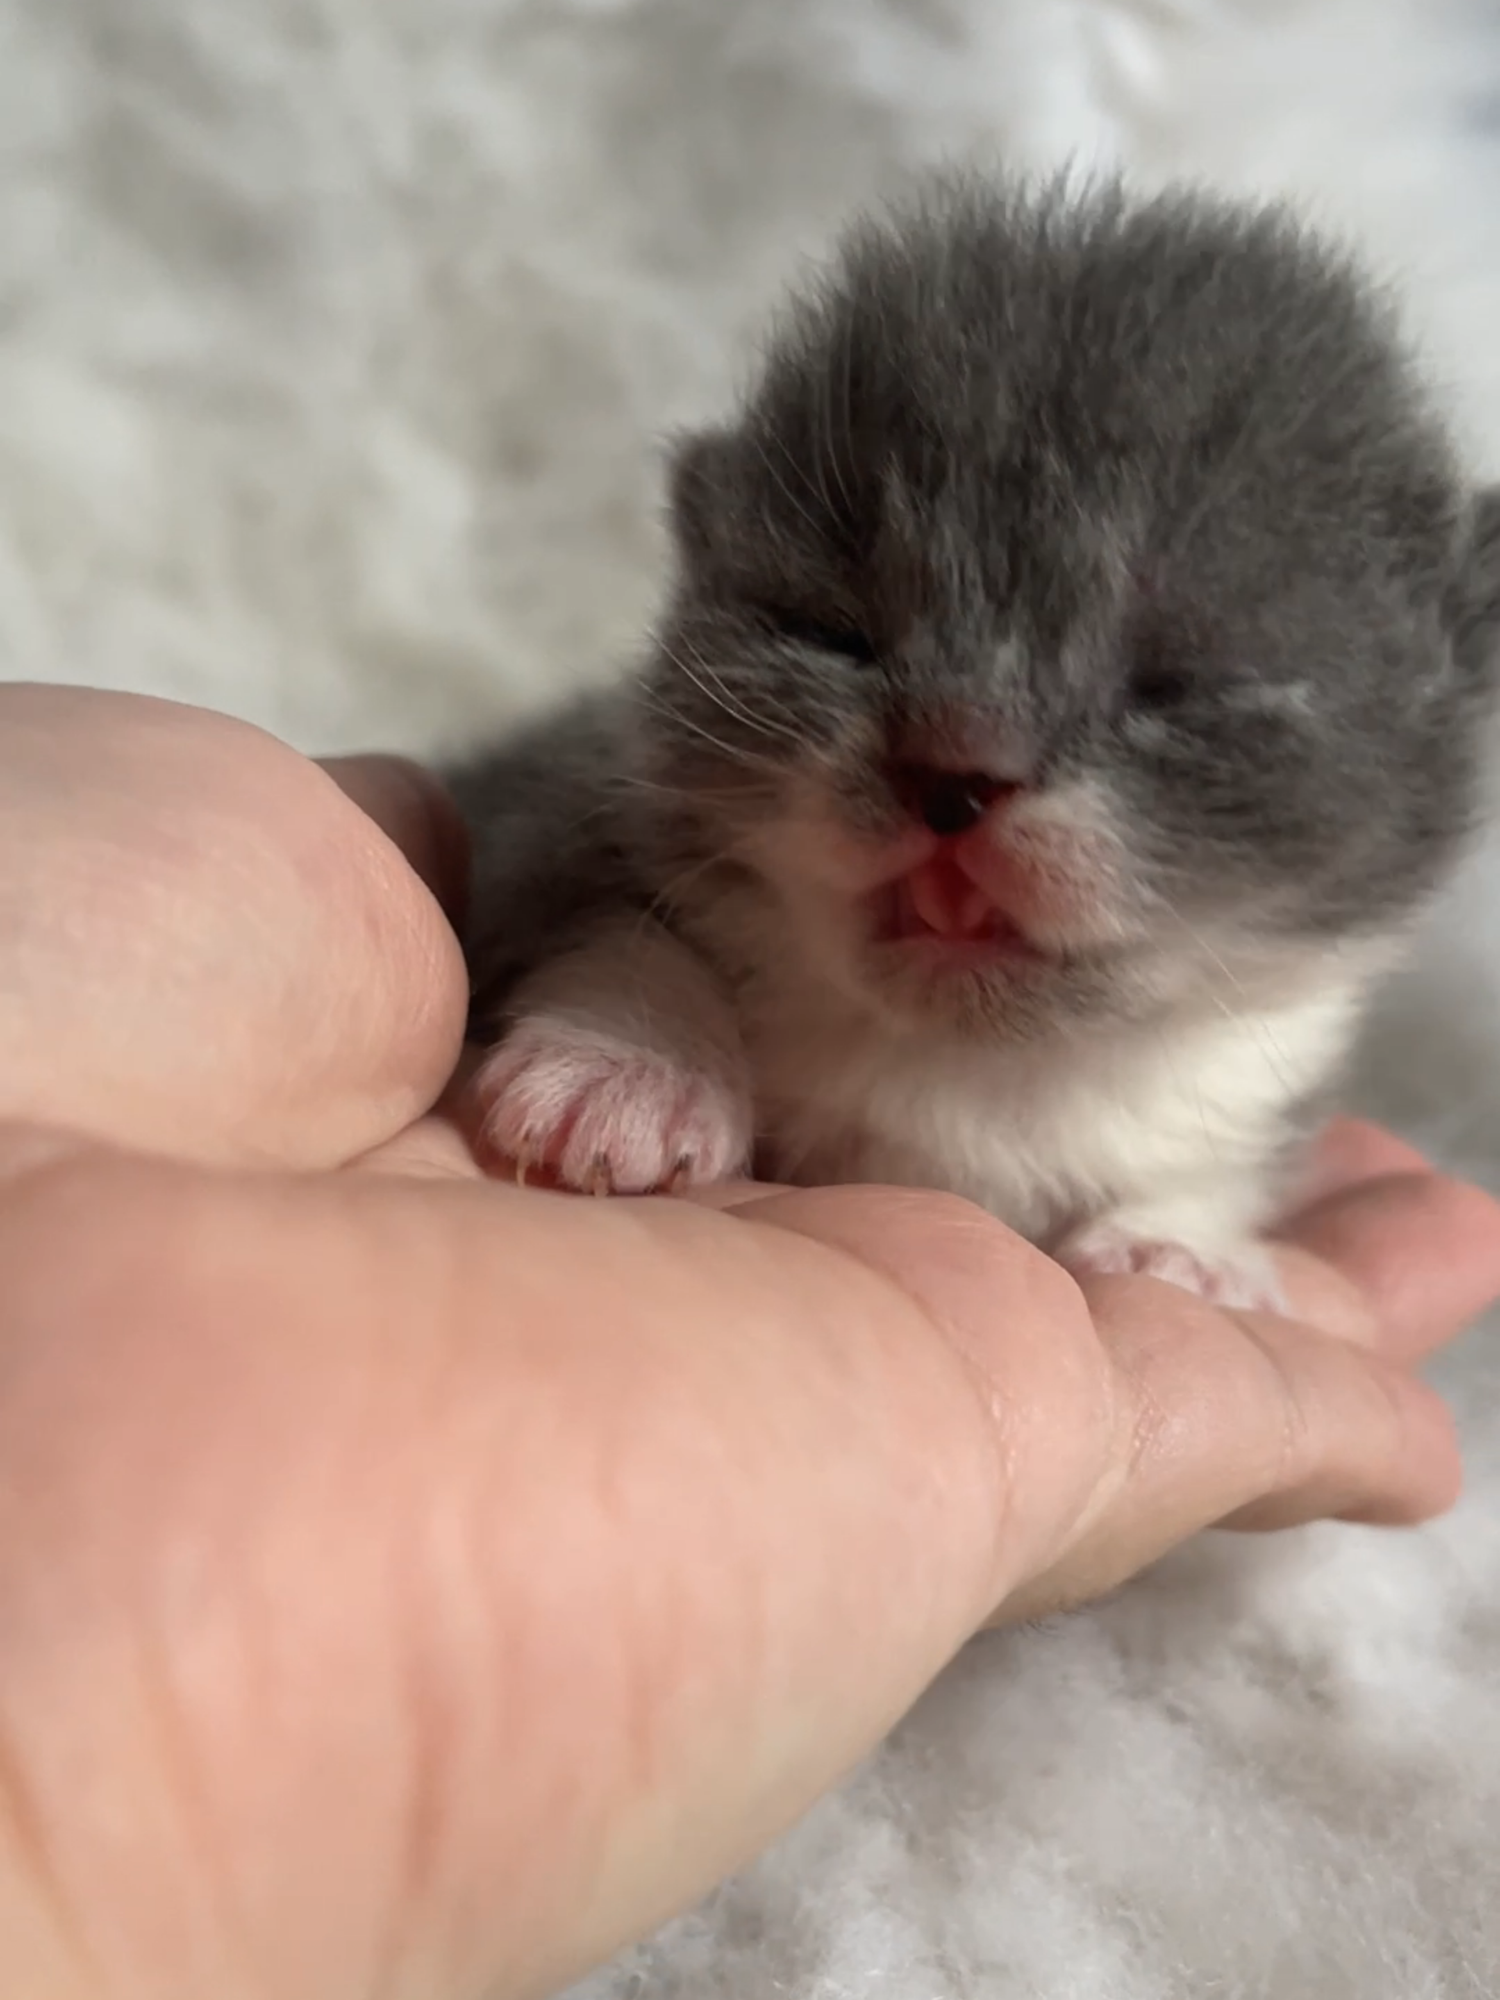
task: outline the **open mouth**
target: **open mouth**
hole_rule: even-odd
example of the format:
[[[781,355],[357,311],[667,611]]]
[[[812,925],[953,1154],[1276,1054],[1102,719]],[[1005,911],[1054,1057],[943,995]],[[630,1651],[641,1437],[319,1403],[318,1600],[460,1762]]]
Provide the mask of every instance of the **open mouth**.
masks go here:
[[[947,853],[941,851],[880,889],[873,902],[873,935],[877,944],[907,947],[966,966],[1022,961],[1040,962],[1052,956],[1030,936],[1020,920],[974,883]]]

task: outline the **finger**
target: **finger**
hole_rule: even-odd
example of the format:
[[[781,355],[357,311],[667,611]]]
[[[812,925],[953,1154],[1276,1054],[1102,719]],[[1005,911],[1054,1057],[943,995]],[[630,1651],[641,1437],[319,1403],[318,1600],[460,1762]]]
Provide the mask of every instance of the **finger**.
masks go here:
[[[1297,1190],[1298,1209],[1348,1187],[1397,1174],[1433,1173],[1432,1166],[1418,1150],[1385,1128],[1365,1120],[1342,1116],[1326,1126],[1310,1149]]]
[[[449,1117],[435,1114],[423,1118],[349,1164],[348,1172],[377,1173],[397,1178],[478,1181],[486,1178],[485,1171],[462,1128]]]
[[[1293,1302],[1313,1323],[1377,1345],[1394,1360],[1412,1360],[1454,1335],[1500,1295],[1500,1204],[1478,1188],[1423,1170],[1366,1182],[1333,1194],[1299,1216],[1285,1235],[1292,1252],[1287,1268]],[[1363,1326],[1346,1311],[1351,1292],[1363,1306]]]
[[[1453,1504],[1462,1478],[1451,1419],[1433,1392],[1392,1364],[1346,1341],[1272,1318],[1227,1316],[1150,1281],[1110,1280],[1088,1287],[1115,1379],[1117,1436],[1108,1476],[1052,1561],[1001,1606],[996,1623],[1028,1618],[1084,1601],[1124,1580],[1193,1534],[1213,1525],[1286,1526],[1330,1515],[1386,1524],[1421,1521]]]
[[[1032,1587],[1021,1607],[1034,1606],[1053,1587],[1082,1595],[1124,1577],[1183,1537],[1254,1505],[1246,1524],[1282,1524],[1334,1514],[1373,1521],[1419,1520],[1451,1503],[1460,1476],[1451,1423],[1441,1403],[1400,1366],[1453,1335],[1500,1292],[1500,1207],[1480,1191],[1420,1169],[1368,1181],[1358,1175],[1412,1160],[1411,1150],[1374,1128],[1348,1128],[1341,1167],[1352,1179],[1301,1218],[1281,1256],[1290,1302],[1301,1323],[1226,1318],[1182,1292],[1145,1281],[1102,1281],[1085,1289],[1101,1336],[1133,1397],[1122,1485],[1095,1488],[1106,1523],[1076,1554],[1077,1567]],[[1015,1368],[1026,1357],[1020,1329],[1045,1324],[1053,1368],[1064,1371],[1073,1333],[1063,1300],[1038,1297],[1029,1313],[1019,1286],[1030,1265],[997,1270],[994,1235],[964,1227],[944,1234],[920,1195],[890,1203],[872,1229],[867,1189],[753,1203],[748,1214],[785,1225],[788,1215],[830,1241],[851,1219],[859,1254],[912,1289],[939,1325],[986,1325],[978,1299],[960,1294],[967,1258],[954,1250],[966,1240],[983,1245],[984,1284],[1009,1302],[1001,1356],[1010,1376],[1008,1403],[1056,1411],[1057,1382],[1016,1383]],[[1014,1492],[1050,1494],[1065,1454],[1050,1458],[1058,1432],[1069,1445],[1087,1430],[1055,1426],[1033,1465],[1024,1461],[1027,1425],[1012,1415],[1006,1426]],[[918,1220],[917,1239],[907,1242],[903,1213]]]
[[[1432,1387],[1382,1357],[1367,1355],[1339,1340],[1309,1336],[1308,1331],[1270,1318],[1244,1327],[1280,1383],[1286,1419],[1277,1478],[1247,1504],[1223,1517],[1245,1526],[1286,1527],[1324,1518],[1342,1518],[1391,1525],[1416,1524],[1452,1507],[1461,1489],[1461,1467],[1452,1416]]]
[[[739,1224],[681,1202],[576,1203],[484,1184],[401,1186],[377,1177],[208,1174],[117,1158],[86,1163],[0,1205],[0,1490],[1,1708],[12,1782],[0,1786],[0,1860],[12,1835],[84,1938],[125,1936],[110,1970],[144,1993],[227,1993],[248,1957],[285,1991],[367,1993],[373,1964],[393,1991],[549,1992],[747,1859],[878,1741],[967,1636],[983,1607],[1004,1507],[988,1423],[966,1373],[900,1289],[801,1233]],[[994,1312],[982,1246],[952,1206],[902,1196],[898,1226],[913,1232],[921,1200],[956,1227],[931,1249],[931,1280],[954,1311],[971,1283]],[[76,1772],[95,1772],[96,1811],[78,1812]],[[11,1982],[27,1992],[74,1990],[39,1974]],[[865,1202],[889,1247],[887,1206]]]
[[[966,1200],[914,1189],[838,1187],[787,1192],[746,1205],[747,1229],[789,1231],[845,1253],[853,1267],[876,1272],[909,1301],[956,1355],[967,1376],[987,1431],[1006,1510],[985,1602],[976,1607],[976,1618],[1021,1576],[1042,1565],[1057,1541],[1101,1490],[1116,1446],[1116,1414],[1109,1373],[1084,1292],[1058,1264]],[[1169,1311],[1207,1311],[1180,1292],[1168,1295]]]
[[[456,929],[461,929],[468,887],[469,847],[466,827],[449,793],[434,774],[410,759],[369,754],[320,760],[322,768],[404,854],[408,862],[440,902]]]
[[[325,1165],[368,1149],[417,1117],[441,1088],[458,1048],[468,991],[459,948],[435,901],[391,839],[317,766],[248,724],[171,703],[71,689],[0,688],[0,847],[25,861],[0,873],[0,1116],[75,1129],[113,1142],[203,1159]],[[354,783],[415,842],[416,810],[392,804],[401,783],[362,772]]]
[[[1246,1531],[1276,1531],[1327,1518],[1396,1528],[1418,1524],[1451,1510],[1462,1490],[1462,1466],[1454,1419],[1446,1403],[1430,1385],[1379,1357],[1365,1357],[1365,1366],[1345,1378],[1349,1352],[1346,1342],[1314,1343],[1310,1352],[1303,1330],[1276,1324],[1260,1332],[1270,1358],[1295,1370],[1303,1414],[1312,1402],[1316,1414],[1293,1444],[1287,1477],[1281,1488],[1224,1515],[1216,1525]],[[1351,1419],[1355,1392],[1363,1396],[1366,1421],[1357,1432]]]
[[[699,1206],[735,1213],[752,1211],[759,1204],[791,1191],[788,1185],[779,1183],[733,1180],[687,1189],[682,1197]]]
[[[1099,1279],[1080,1291],[1056,1267],[963,1204],[889,1191],[826,1190],[758,1204],[751,1217],[847,1246],[864,1264],[889,1274],[960,1348],[985,1390],[1009,1497],[1007,1550],[1035,1580],[1006,1593],[1001,1618],[1037,1616],[1111,1587],[1183,1539],[1229,1517],[1288,1522],[1334,1513],[1372,1521],[1420,1520],[1452,1503],[1460,1472],[1451,1425],[1438,1399],[1385,1358],[1343,1337],[1280,1320],[1227,1315],[1178,1289],[1142,1279]],[[1430,1177],[1400,1184],[1413,1205],[1386,1220],[1417,1237],[1437,1217],[1451,1217],[1448,1185]],[[1368,1313],[1357,1283],[1369,1275],[1356,1259],[1351,1274],[1326,1273],[1346,1293],[1345,1314]]]

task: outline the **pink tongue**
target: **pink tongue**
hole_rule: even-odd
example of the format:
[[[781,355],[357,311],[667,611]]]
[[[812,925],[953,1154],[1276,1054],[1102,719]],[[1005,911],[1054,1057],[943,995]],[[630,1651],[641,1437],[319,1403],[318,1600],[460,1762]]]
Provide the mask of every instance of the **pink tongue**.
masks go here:
[[[988,932],[996,913],[990,899],[970,881],[947,851],[941,850],[929,860],[918,865],[906,879],[912,907],[922,923],[939,936],[956,939],[977,938]]]

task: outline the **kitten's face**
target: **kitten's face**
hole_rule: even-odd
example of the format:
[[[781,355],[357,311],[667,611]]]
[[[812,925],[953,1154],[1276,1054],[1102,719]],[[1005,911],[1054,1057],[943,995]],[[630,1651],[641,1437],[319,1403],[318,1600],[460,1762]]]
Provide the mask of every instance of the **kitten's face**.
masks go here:
[[[681,575],[648,684],[649,777],[675,801],[669,837],[689,905],[694,868],[723,858],[732,870],[699,878],[726,905],[719,925],[759,921],[731,884],[742,873],[833,981],[900,1014],[1022,1031],[1072,1018],[1146,1013],[1187,991],[1232,998],[1343,942],[1384,936],[1432,882],[1469,817],[1491,650],[1449,643],[1464,588],[1465,507],[1444,445],[1357,286],[1277,227],[1178,207],[1085,215],[968,199],[923,222],[859,240],[830,291],[791,320],[738,427],[689,444],[675,474]]]

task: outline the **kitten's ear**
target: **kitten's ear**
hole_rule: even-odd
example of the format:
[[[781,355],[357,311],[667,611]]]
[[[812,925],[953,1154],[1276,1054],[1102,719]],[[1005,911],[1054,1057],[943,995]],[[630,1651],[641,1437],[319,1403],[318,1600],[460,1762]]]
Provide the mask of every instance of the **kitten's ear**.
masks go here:
[[[688,559],[706,559],[722,546],[732,509],[734,447],[731,433],[717,428],[684,435],[672,448],[668,469],[669,517],[680,547]]]
[[[1500,485],[1481,489],[1472,505],[1465,542],[1449,596],[1449,618],[1455,658],[1463,668],[1490,679],[1500,678]]]

